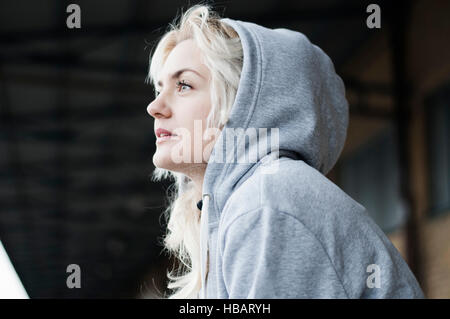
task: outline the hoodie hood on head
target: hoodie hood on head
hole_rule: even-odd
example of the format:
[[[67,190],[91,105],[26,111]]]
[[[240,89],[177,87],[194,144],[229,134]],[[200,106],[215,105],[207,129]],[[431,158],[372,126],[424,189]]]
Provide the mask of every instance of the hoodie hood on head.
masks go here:
[[[343,81],[336,73],[331,59],[302,33],[286,29],[270,29],[251,23],[226,18],[221,20],[234,28],[239,35],[243,46],[243,68],[235,101],[228,120],[214,146],[205,173],[202,192],[200,244],[201,254],[201,282],[200,297],[229,298],[423,298],[423,292],[402,257],[379,227],[371,220],[364,207],[355,201],[325,176],[335,164],[344,146],[348,122],[348,108]],[[368,285],[368,266],[378,265],[382,271],[380,288],[374,289]],[[266,128],[270,138],[264,139],[264,132],[254,140],[246,130],[253,129],[258,133],[260,128]],[[275,134],[279,140],[273,149],[272,138]],[[248,163],[227,160],[246,158]],[[276,167],[280,169],[271,172],[265,169]],[[229,143],[230,137],[238,139],[235,143]],[[244,152],[235,151],[244,145]]]
[[[239,35],[243,49],[243,66],[236,96],[229,118],[214,146],[206,170],[203,185],[202,198],[205,202],[202,208],[200,241],[201,259],[202,297],[205,297],[209,226],[218,222],[226,202],[235,189],[248,178],[261,163],[261,159],[270,154],[277,157],[286,156],[302,160],[325,175],[336,162],[344,145],[348,122],[348,108],[343,81],[336,73],[332,61],[320,48],[314,45],[302,33],[286,29],[270,29],[253,23],[225,18],[221,20],[232,27]],[[244,158],[250,159],[250,154],[258,156],[247,163],[238,161],[238,149],[242,151]],[[256,131],[256,139],[250,139],[248,129]],[[273,133],[279,138],[274,148],[272,142]],[[265,139],[259,133],[260,128],[267,129]]]
[[[243,48],[243,67],[236,97],[228,120],[214,147],[205,173],[203,194],[212,194],[217,213],[221,211],[228,196],[238,184],[242,183],[244,175],[257,165],[262,157],[270,153],[272,145],[266,145],[265,140],[259,137],[257,142],[248,143],[249,138],[244,134],[236,134],[238,141],[234,144],[235,152],[238,144],[245,143],[245,154],[258,154],[257,162],[246,163],[226,162],[224,155],[232,151],[227,147],[225,130],[232,129],[267,128],[268,141],[273,128],[278,128],[280,157],[287,153],[289,157],[301,159],[325,175],[329,172],[336,162],[344,146],[348,123],[348,105],[345,95],[345,89],[342,79],[336,74],[332,61],[320,48],[310,42],[306,36],[299,32],[282,28],[270,29],[253,23],[223,18],[222,21],[232,27],[239,35]],[[210,215],[210,221],[219,217]]]

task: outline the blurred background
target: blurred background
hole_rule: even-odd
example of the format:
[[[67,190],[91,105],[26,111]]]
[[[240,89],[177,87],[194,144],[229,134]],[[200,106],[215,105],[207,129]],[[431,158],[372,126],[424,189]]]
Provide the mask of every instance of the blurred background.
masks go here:
[[[166,288],[166,271],[174,264],[162,250],[161,240],[165,227],[162,215],[171,182],[155,183],[150,181],[155,143],[152,118],[146,113],[146,107],[154,98],[153,88],[145,83],[151,49],[175,16],[198,1],[103,0],[77,1],[81,9],[81,29],[68,29],[66,8],[73,1],[53,0],[28,1],[18,0],[1,0],[0,5],[0,238],[30,298],[154,298]],[[419,281],[428,298],[450,298],[450,41],[450,1],[395,1],[325,0],[282,1],[278,0],[236,1],[208,1],[223,16],[273,27],[289,28],[302,32],[330,56],[345,83],[350,107],[350,122],[346,144],[342,156],[327,177],[364,206],[402,254]],[[69,289],[66,284],[68,264],[78,264],[81,270],[81,288]],[[381,9],[381,28],[368,28],[366,7],[375,2]]]

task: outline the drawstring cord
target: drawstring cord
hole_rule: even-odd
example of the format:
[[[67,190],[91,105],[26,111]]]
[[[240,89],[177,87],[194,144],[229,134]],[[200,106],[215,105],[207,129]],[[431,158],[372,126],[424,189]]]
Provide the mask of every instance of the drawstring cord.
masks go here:
[[[201,223],[200,239],[201,261],[201,291],[200,298],[205,299],[206,297],[206,279],[207,255],[209,247],[208,246],[208,212],[210,196],[209,194],[203,194],[203,199],[197,203],[197,207],[201,210]]]

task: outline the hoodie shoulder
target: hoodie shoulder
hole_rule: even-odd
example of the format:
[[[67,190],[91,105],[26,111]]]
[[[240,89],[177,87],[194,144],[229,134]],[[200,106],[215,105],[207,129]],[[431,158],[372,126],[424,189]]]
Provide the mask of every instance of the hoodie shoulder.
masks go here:
[[[369,216],[366,209],[318,171],[302,161],[283,158],[271,163],[271,168],[275,169],[273,174],[262,174],[260,167],[233,193],[224,209],[221,222],[223,229],[238,217],[259,207],[270,207],[270,211],[286,213],[293,217],[300,222],[301,226],[308,230],[320,244],[330,259],[337,274],[341,277],[345,288],[351,298],[423,298],[423,293],[414,276],[400,254],[384,233]],[[367,279],[374,269],[379,270],[382,289],[369,289],[367,285]]]
[[[279,211],[288,212],[300,220],[308,227],[315,229],[322,223],[331,222],[330,216],[338,214],[341,220],[343,217],[350,218],[349,214],[366,214],[365,208],[353,199],[325,176],[302,160],[292,160],[288,158],[281,158],[267,165],[264,173],[262,165],[243,183],[232,193],[227,202],[224,210],[228,215],[227,219],[232,217],[228,211],[232,211],[234,215],[263,206],[267,206]]]

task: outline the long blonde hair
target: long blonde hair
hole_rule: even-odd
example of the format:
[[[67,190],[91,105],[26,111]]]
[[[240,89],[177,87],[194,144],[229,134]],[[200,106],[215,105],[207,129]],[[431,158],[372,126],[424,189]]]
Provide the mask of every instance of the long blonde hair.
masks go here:
[[[243,61],[243,51],[239,36],[231,27],[220,21],[219,15],[206,4],[198,4],[189,8],[185,13],[181,15],[180,20],[170,24],[170,30],[161,37],[151,58],[149,72],[146,82],[150,81],[155,85],[157,77],[168,56],[178,43],[187,39],[193,39],[203,54],[204,62],[211,74],[210,90],[211,94],[211,110],[207,119],[207,128],[214,127],[222,127],[226,123],[237,92]],[[201,261],[200,246],[200,213],[196,205],[202,194],[194,186],[191,180],[183,174],[166,170],[161,168],[155,168],[152,174],[152,180],[172,179],[176,182],[169,188],[170,192],[168,196],[169,202],[168,206],[163,213],[167,223],[167,231],[163,238],[164,249],[177,258],[180,265],[174,270],[167,272],[168,281],[168,288],[174,291],[168,298],[196,298],[201,286],[201,280],[200,265]]]

